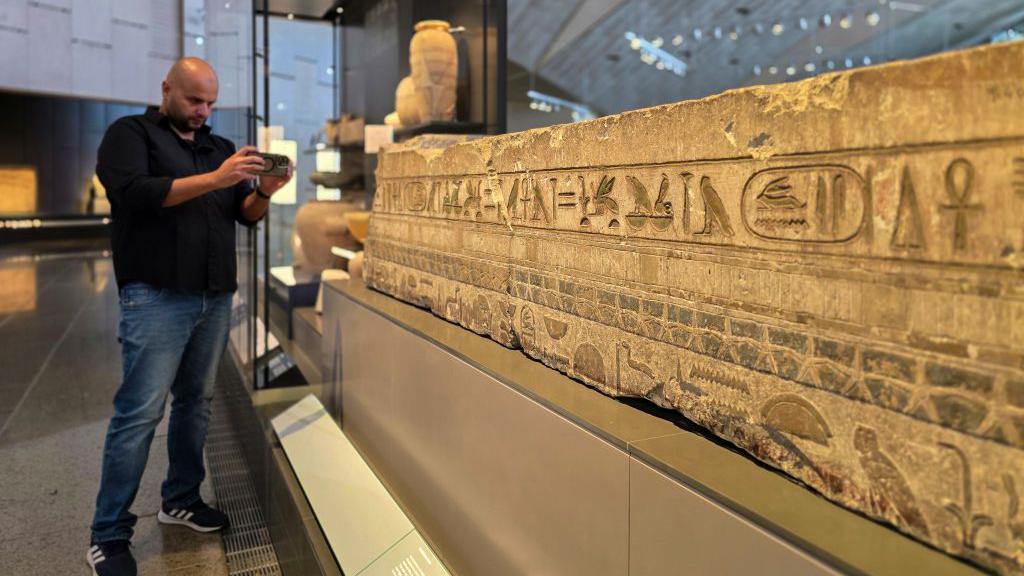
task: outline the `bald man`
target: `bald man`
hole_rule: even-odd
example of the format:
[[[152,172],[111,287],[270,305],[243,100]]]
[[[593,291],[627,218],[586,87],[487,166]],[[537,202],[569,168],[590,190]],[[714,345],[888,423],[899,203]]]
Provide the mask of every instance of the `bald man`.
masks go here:
[[[203,457],[215,374],[228,339],[232,294],[237,290],[235,237],[236,223],[251,227],[265,215],[270,197],[291,179],[292,170],[283,178],[255,177],[264,164],[251,145],[237,150],[230,141],[213,134],[206,123],[218,96],[217,74],[206,62],[191,57],[174,63],[162,85],[162,103],[140,115],[121,118],[109,126],[98,153],[97,175],[106,188],[112,211],[112,249],[121,307],[118,337],[122,345],[123,372],[104,446],[102,473],[87,558],[96,575],[136,575],[136,564],[129,547],[136,518],[130,511],[144,471],[157,424],[162,420],[168,395],[172,396],[167,442],[169,464],[157,521],[209,533],[227,527],[227,516],[203,502],[199,490],[205,476]]]

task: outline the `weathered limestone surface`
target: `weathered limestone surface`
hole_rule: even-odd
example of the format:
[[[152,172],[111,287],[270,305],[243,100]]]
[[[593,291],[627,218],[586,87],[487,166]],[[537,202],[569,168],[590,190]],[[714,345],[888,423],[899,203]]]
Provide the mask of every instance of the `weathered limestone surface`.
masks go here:
[[[382,155],[366,262],[368,284],[529,355],[609,395],[643,397],[681,413],[830,498],[940,548],[1002,572],[1024,571],[1024,315],[1024,44],[1017,43],[814,78],[793,84],[751,88],[582,123],[470,141],[455,137],[431,137],[392,147]]]

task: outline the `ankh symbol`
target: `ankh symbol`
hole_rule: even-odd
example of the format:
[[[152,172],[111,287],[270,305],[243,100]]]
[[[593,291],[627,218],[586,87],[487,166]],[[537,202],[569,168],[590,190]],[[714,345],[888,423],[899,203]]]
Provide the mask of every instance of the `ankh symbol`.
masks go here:
[[[950,204],[942,204],[940,208],[956,211],[954,229],[954,250],[962,250],[966,249],[967,223],[968,211],[983,209],[982,204],[969,204],[974,175],[974,166],[969,162],[961,157],[952,161],[947,168],[945,175],[945,182],[946,192],[951,202]]]

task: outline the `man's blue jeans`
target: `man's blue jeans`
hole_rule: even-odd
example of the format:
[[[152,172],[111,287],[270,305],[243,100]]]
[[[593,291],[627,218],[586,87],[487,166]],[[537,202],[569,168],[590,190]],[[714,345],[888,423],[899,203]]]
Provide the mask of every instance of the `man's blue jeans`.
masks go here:
[[[121,317],[118,332],[122,345],[123,379],[114,399],[114,414],[109,424],[103,453],[102,476],[92,528],[93,543],[131,538],[137,517],[128,511],[136,496],[147,461],[156,426],[162,419],[168,392],[173,396],[167,440],[169,470],[161,490],[163,503],[172,508],[185,509],[200,499],[199,488],[205,476],[203,453],[217,368],[226,345],[230,324],[232,295],[228,293],[186,293],[163,290],[141,283],[130,283],[120,291]]]

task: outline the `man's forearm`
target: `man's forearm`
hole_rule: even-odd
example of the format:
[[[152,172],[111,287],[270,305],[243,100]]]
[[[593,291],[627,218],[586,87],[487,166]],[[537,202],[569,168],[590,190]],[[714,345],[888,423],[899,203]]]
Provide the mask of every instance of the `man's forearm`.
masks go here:
[[[223,187],[216,183],[212,173],[207,173],[188,177],[178,178],[173,180],[170,192],[167,195],[163,203],[163,207],[171,207],[188,201]]]
[[[242,207],[242,214],[247,221],[251,222],[255,222],[261,219],[265,214],[269,204],[269,200],[259,195],[254,191],[244,199]]]

